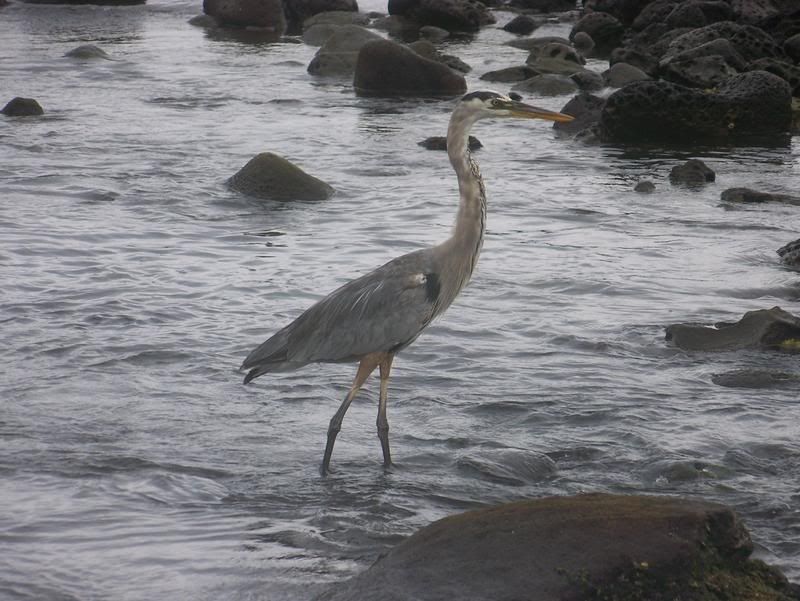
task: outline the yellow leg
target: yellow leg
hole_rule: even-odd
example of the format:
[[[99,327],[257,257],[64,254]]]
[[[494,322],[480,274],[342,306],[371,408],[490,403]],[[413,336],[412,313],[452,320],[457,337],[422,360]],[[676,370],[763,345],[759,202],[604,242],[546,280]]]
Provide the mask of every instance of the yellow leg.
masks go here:
[[[389,468],[392,464],[388,437],[389,427],[387,415],[388,384],[393,358],[393,354],[386,354],[384,359],[380,362],[380,388],[379,407],[377,419],[377,429],[382,448],[384,461],[384,467]]]

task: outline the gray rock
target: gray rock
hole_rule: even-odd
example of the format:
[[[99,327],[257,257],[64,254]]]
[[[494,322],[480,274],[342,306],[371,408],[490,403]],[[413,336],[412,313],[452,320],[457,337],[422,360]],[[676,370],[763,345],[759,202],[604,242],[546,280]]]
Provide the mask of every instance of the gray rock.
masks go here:
[[[651,54],[634,48],[621,47],[613,50],[609,59],[610,67],[617,63],[626,63],[638,68],[648,75],[653,76],[657,73],[659,65],[658,59]]]
[[[10,117],[35,116],[42,115],[44,112],[42,107],[36,100],[31,98],[15,97],[4,106],[0,113]]]
[[[74,58],[82,60],[91,60],[95,59],[106,60],[111,60],[111,57],[102,49],[95,45],[89,44],[79,46],[65,53],[66,57]]]
[[[796,205],[800,206],[800,196],[796,196],[787,194],[762,192],[743,187],[725,189],[721,194],[721,200],[727,202],[757,203],[774,202]]]
[[[611,14],[597,12],[585,14],[573,27],[569,37],[572,41],[578,32],[584,32],[588,34],[594,42],[595,46],[593,51],[595,56],[602,58],[607,58],[613,49],[620,46],[625,30],[624,26]]]
[[[685,27],[695,28],[704,26],[708,24],[705,15],[696,2],[690,0],[679,4],[670,12],[665,21],[668,27],[672,28]]]
[[[762,348],[795,352],[800,351],[800,319],[778,307],[772,309],[749,311],[737,323],[719,323],[712,327],[690,323],[669,325],[666,329],[666,339],[671,341],[677,346],[685,350],[716,351],[725,351],[749,348]]]
[[[353,84],[357,94],[387,96],[404,95],[409,96],[444,96],[451,97],[465,93],[467,88],[464,78],[445,65],[422,57],[410,49],[398,43],[386,40],[370,41],[362,47],[358,55]]]
[[[286,30],[286,22],[282,0],[203,0],[203,13],[214,17],[220,25],[238,27],[256,27],[266,29],[280,34]]]
[[[779,12],[770,0],[731,0],[731,6],[737,21],[741,23],[756,24],[765,19],[777,16]]]
[[[674,53],[663,59],[660,64],[662,68],[673,62],[718,55],[723,58],[729,66],[738,71],[744,71],[747,65],[747,61],[743,58],[728,39],[724,38],[718,38],[677,53]]]
[[[645,5],[632,22],[632,30],[641,31],[653,25],[660,24],[666,24],[666,19],[679,4],[679,0],[656,0]]]
[[[642,193],[651,193],[655,191],[655,184],[651,181],[640,181],[634,186],[634,191]]]
[[[649,0],[583,0],[583,7],[586,12],[600,12],[607,13],[615,17],[626,26],[630,26],[636,17],[648,3]]]
[[[309,28],[314,26],[323,24],[336,26],[351,25],[368,26],[370,19],[366,14],[348,10],[335,10],[331,11],[320,12],[306,19],[302,24],[304,33]]]
[[[467,73],[472,68],[457,57],[440,53],[434,45],[428,40],[418,40],[408,45],[408,47],[421,56],[430,60],[444,64],[458,72]]]
[[[540,73],[548,73],[564,75],[570,75],[585,70],[584,64],[585,60],[570,46],[557,42],[551,42],[531,50],[526,62],[531,67]]]
[[[354,72],[359,53],[362,47],[369,42],[384,40],[381,36],[360,26],[352,25],[346,25],[337,28],[327,39],[311,61],[308,67],[308,72],[314,75],[327,76],[351,76]]]
[[[501,28],[504,30],[513,34],[526,35],[530,35],[538,26],[537,21],[526,15],[518,15]]]
[[[800,96],[800,66],[796,66],[774,58],[761,58],[749,63],[746,68],[748,71],[755,70],[763,70],[774,74],[785,80],[791,86],[793,96]]]
[[[389,16],[380,17],[372,22],[371,27],[378,30],[386,31],[392,36],[402,39],[415,39],[419,37],[420,24],[408,18],[397,15],[387,15]]]
[[[578,89],[577,84],[567,76],[554,74],[542,74],[518,83],[512,86],[512,90],[519,92],[535,94],[541,96],[556,96],[570,94],[574,94]]]
[[[392,549],[363,573],[323,593],[316,601],[461,601],[514,600],[548,601],[596,598],[590,592],[599,591],[606,599],[688,599],[715,598],[719,580],[746,590],[763,590],[777,598],[791,589],[783,576],[761,563],[747,560],[753,545],[746,530],[732,510],[716,503],[670,497],[593,494],[570,497],[555,497],[517,502],[451,516],[425,527]],[[746,593],[728,599],[746,599]]]
[[[581,91],[588,92],[598,91],[606,87],[605,80],[601,74],[590,70],[584,70],[575,73],[569,76],[576,84]]]
[[[469,31],[478,31],[480,27],[495,23],[495,18],[485,5],[477,0],[388,0],[388,11],[390,15],[398,15],[406,17],[424,25],[431,25],[442,28],[450,32]]]
[[[601,140],[608,142],[665,141],[678,140],[684,143],[703,140],[735,140],[754,135],[762,136],[787,133],[792,123],[791,91],[787,83],[775,75],[761,71],[752,71],[734,76],[724,82],[713,92],[703,92],[664,81],[649,81],[635,82],[618,90],[608,98],[602,113],[599,128]]]
[[[793,268],[800,268],[800,239],[798,239],[785,245],[776,251],[780,258],[782,263]]]
[[[508,67],[508,68],[487,72],[480,76],[481,80],[506,83],[522,81],[540,74],[534,69],[526,65],[524,66]]]
[[[445,136],[435,136],[425,139],[417,144],[428,150],[443,151],[447,151],[447,140]],[[468,139],[468,149],[471,151],[475,151],[483,147],[482,143],[475,137],[470,135]]]
[[[427,25],[420,28],[419,33],[422,38],[431,42],[437,43],[445,40],[450,37],[450,32],[442,28],[430,25]]]
[[[247,195],[262,199],[279,200],[283,201],[294,200],[323,200],[329,198],[334,193],[334,189],[326,183],[308,174],[284,158],[268,151],[257,155],[227,181],[232,189]]]
[[[800,33],[798,33],[785,40],[782,47],[785,53],[796,63],[800,63]]]
[[[556,473],[556,464],[551,458],[543,454],[525,450],[515,449],[481,449],[458,459],[457,466],[459,470],[473,478],[509,485],[519,486],[542,481],[553,477]]]
[[[358,13],[358,5],[356,0],[283,0],[283,3],[287,25],[288,32],[292,34],[299,34],[303,29],[304,23],[314,16],[322,13],[341,12],[347,12]],[[355,17],[351,24],[364,24],[360,17]],[[338,24],[345,24],[342,21]]]
[[[757,389],[793,389],[800,388],[800,375],[786,372],[748,369],[741,369],[712,375],[712,382],[722,387]]]
[[[505,43],[507,45],[530,52],[537,52],[543,46],[552,42],[559,43],[570,46],[571,42],[566,38],[555,36],[545,36],[541,37],[515,39]]]
[[[670,181],[673,185],[678,184],[687,184],[691,185],[698,184],[702,184],[715,181],[715,172],[711,169],[702,161],[698,159],[689,159],[686,163],[673,167],[669,176]]]
[[[511,0],[511,6],[522,9],[542,13],[549,13],[569,11],[574,10],[576,6],[574,0]]]
[[[589,34],[584,31],[581,31],[576,33],[572,41],[574,47],[582,56],[587,57],[591,55],[595,45],[594,41]]]
[[[602,74],[603,79],[608,87],[620,88],[635,81],[650,80],[650,76],[640,69],[634,66],[624,63],[619,62],[614,64]]]
[[[570,99],[571,100],[559,111],[574,117],[574,121],[562,123],[555,123],[553,127],[557,132],[565,134],[573,135],[583,131],[587,131],[599,121],[601,111],[605,103],[605,99],[583,92]]]
[[[730,66],[728,62],[720,55],[713,55],[709,56],[700,56],[696,58],[676,59],[670,60],[660,71],[662,78],[668,81],[685,86],[705,89],[717,87],[737,74],[737,70]]]
[[[679,36],[672,40],[663,58],[667,59],[708,42],[722,38],[728,40],[745,61],[750,61],[765,57],[778,58],[783,58],[783,51],[779,44],[769,34],[758,28],[748,25],[742,25],[728,21],[723,21],[690,31]]]
[[[332,36],[334,32],[340,29],[340,25],[325,23],[319,23],[303,29],[302,38],[304,43],[311,46],[320,47]]]

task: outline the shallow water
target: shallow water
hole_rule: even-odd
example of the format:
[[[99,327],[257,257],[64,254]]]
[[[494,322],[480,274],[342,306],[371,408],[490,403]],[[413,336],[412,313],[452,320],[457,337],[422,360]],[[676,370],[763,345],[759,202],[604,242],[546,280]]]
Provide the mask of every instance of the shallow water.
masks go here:
[[[113,8],[10,5],[0,10],[2,103],[17,95],[37,98],[47,112],[41,119],[0,119],[0,349],[2,397],[0,412],[0,599],[306,599],[326,584],[350,576],[415,529],[452,512],[523,498],[588,491],[677,494],[729,503],[745,517],[761,556],[800,581],[800,406],[797,388],[747,389],[716,386],[713,375],[746,368],[798,372],[797,357],[769,352],[684,353],[665,343],[663,327],[669,323],[733,321],[749,310],[777,306],[800,314],[800,277],[779,265],[774,250],[798,236],[797,206],[721,204],[720,191],[738,185],[792,194],[800,176],[800,152],[794,139],[782,146],[690,149],[592,147],[556,139],[546,123],[480,123],[474,132],[486,146],[478,154],[490,197],[489,232],[475,278],[450,310],[395,362],[389,409],[395,468],[384,474],[374,428],[377,388],[371,381],[348,414],[333,457],[334,474],[323,480],[317,473],[327,425],[354,374],[352,366],[320,366],[260,379],[245,388],[236,369],[247,352],[323,293],[394,256],[448,236],[457,190],[445,154],[420,150],[417,141],[444,133],[452,101],[357,99],[346,81],[314,79],[304,69],[317,49],[300,44],[263,44],[216,38],[186,23],[200,3],[155,1],[144,7]],[[259,151],[278,152],[334,186],[338,194],[327,202],[282,204],[249,200],[225,188],[225,179]],[[473,66],[468,84],[481,88],[480,73],[524,61],[525,52],[497,45],[512,36],[491,28],[445,49]],[[668,169],[689,157],[701,158],[717,172],[717,182],[698,190],[669,186]],[[85,42],[101,46],[115,60],[83,61],[62,56]],[[652,196],[631,192],[641,177],[658,184]],[[556,110],[567,99],[528,99]],[[555,24],[540,33],[564,34],[567,26]]]

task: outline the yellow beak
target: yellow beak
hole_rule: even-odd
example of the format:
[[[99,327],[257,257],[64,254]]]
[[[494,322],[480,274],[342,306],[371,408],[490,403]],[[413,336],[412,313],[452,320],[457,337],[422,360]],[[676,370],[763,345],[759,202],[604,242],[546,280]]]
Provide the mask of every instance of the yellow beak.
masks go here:
[[[569,115],[536,107],[517,101],[508,102],[505,108],[511,112],[512,116],[522,118],[535,118],[559,122],[563,123],[573,121],[575,118]]]

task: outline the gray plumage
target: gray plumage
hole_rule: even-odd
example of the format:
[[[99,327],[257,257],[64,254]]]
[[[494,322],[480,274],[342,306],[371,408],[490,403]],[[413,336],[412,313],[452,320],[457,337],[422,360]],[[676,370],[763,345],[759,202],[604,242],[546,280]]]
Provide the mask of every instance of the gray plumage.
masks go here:
[[[335,439],[346,411],[363,383],[376,367],[380,367],[381,379],[378,420],[378,434],[382,445],[385,467],[391,465],[386,407],[389,374],[394,355],[414,341],[431,321],[447,309],[471,277],[481,250],[486,224],[486,194],[480,173],[467,148],[469,130],[477,120],[487,117],[507,117],[540,118],[557,121],[570,121],[571,117],[527,105],[497,93],[484,91],[466,94],[457,105],[450,120],[447,139],[448,156],[458,178],[460,201],[452,236],[441,244],[409,253],[392,260],[377,269],[342,286],[309,308],[294,321],[268,339],[248,355],[241,368],[249,371],[244,380],[245,384],[266,373],[292,370],[316,362],[359,362],[358,372],[349,393],[331,421],[321,472],[327,472]]]

